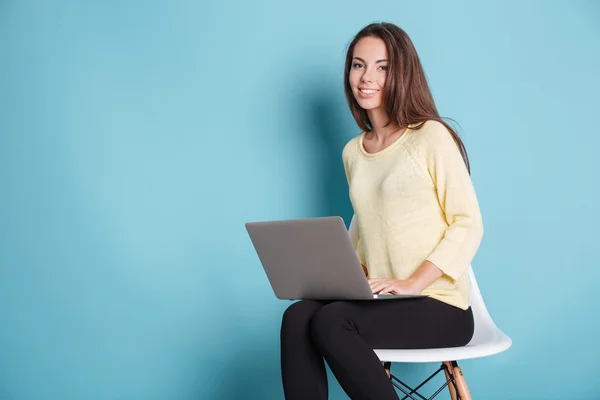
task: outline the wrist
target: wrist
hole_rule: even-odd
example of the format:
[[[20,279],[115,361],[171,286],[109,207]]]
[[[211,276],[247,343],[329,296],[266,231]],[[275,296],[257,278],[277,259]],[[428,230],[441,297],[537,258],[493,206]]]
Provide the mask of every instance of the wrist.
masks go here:
[[[426,286],[422,280],[414,276],[411,276],[406,280],[410,287],[411,287],[420,293],[420,292],[426,288]]]

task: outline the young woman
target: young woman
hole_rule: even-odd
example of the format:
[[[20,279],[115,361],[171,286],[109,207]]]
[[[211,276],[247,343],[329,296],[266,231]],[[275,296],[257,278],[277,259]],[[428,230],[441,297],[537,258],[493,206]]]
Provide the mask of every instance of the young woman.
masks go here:
[[[408,35],[393,23],[378,23],[366,26],[354,38],[347,51],[344,79],[345,91],[352,114],[363,132],[349,141],[343,150],[342,156],[359,234],[356,249],[374,293],[423,294],[428,296],[413,299],[376,301],[318,301],[306,300],[294,303],[284,313],[281,331],[281,357],[283,386],[286,399],[325,400],[328,396],[325,359],[342,387],[351,399],[399,399],[373,348],[400,349],[451,347],[466,345],[473,336],[474,325],[468,297],[469,285],[467,270],[479,246],[483,233],[482,217],[470,175],[469,161],[463,143],[451,127],[441,120],[432,97],[417,53]]]

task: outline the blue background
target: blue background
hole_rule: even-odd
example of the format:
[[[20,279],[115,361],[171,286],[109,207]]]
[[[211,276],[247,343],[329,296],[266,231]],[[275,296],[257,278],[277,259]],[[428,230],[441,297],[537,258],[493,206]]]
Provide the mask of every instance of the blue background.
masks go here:
[[[342,146],[359,132],[348,110],[341,85],[345,47],[360,28],[373,21],[391,21],[404,28],[415,42],[441,114],[456,120],[472,161],[472,176],[484,218],[485,236],[473,264],[487,305],[498,326],[513,338],[513,348],[500,355],[461,363],[475,399],[599,399],[597,289],[600,276],[597,256],[599,175],[597,114],[600,106],[600,6],[595,1],[459,2],[360,1],[244,2],[71,1],[45,2],[3,0],[0,11],[0,399],[144,399],[281,399],[278,338],[281,314],[287,304],[275,299],[243,225],[248,221],[340,215],[348,222],[352,214],[341,159]],[[395,366],[394,371],[413,384],[423,378],[434,365]],[[331,381],[331,399],[346,398],[336,382]]]

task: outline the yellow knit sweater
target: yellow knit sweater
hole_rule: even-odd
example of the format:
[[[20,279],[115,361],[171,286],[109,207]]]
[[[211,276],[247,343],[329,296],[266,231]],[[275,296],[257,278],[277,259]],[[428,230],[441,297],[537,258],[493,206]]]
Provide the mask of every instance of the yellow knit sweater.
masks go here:
[[[342,156],[349,185],[349,193],[359,230],[359,238],[356,249],[361,262],[367,266],[370,278],[408,279],[426,259],[435,264],[444,274],[421,293],[462,309],[469,308],[469,283],[467,270],[480,244],[483,233],[482,217],[472,182],[457,145],[448,130],[440,122],[429,120],[418,131],[413,124],[392,144],[377,153],[368,153],[363,146],[364,132],[350,140],[344,148]]]

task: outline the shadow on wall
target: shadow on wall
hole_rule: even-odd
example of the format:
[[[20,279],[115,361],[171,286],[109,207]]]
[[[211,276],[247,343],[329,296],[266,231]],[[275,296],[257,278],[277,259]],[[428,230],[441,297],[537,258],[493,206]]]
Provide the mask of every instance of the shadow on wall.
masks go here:
[[[247,346],[243,346],[237,353],[228,352],[223,359],[214,360],[214,366],[221,366],[221,370],[217,374],[217,378],[210,384],[211,388],[210,393],[198,396],[198,400],[204,399],[225,400],[244,399],[271,400],[284,398],[281,386],[279,356],[273,358],[273,344],[255,337],[256,341],[247,341]],[[267,338],[272,341],[273,337]]]
[[[319,90],[317,95],[311,92],[305,96],[305,111],[302,116],[307,124],[307,137],[316,150],[309,155],[309,162],[314,164],[316,193],[314,208],[314,216],[342,216],[348,228],[353,212],[348,193],[348,186],[342,159],[342,153],[344,146],[350,139],[358,134],[360,130],[353,122],[343,97],[332,95],[342,89],[336,86],[324,84],[321,82],[316,85],[308,85],[308,87],[328,88],[325,90]],[[329,97],[322,93],[330,93]]]
[[[301,144],[300,148],[309,149],[300,160],[314,176],[310,181],[311,188],[306,199],[312,203],[309,207],[309,217],[330,216],[341,216],[348,227],[353,212],[348,196],[348,187],[344,171],[341,154],[345,144],[352,136],[352,132],[360,131],[355,127],[344,126],[345,103],[340,103],[339,98],[333,95],[338,89],[324,79],[316,85],[306,85],[295,91],[294,97],[286,100],[292,107],[291,119],[288,123],[294,126],[293,132],[303,136],[294,139]],[[217,369],[214,381],[209,384],[209,393],[204,392],[200,397],[224,400],[241,398],[266,400],[283,398],[281,383],[279,351],[279,327],[281,314],[278,314],[266,335],[259,327],[249,330],[241,325],[236,328],[246,329],[244,343],[235,343],[236,352],[224,353],[223,357],[210,361],[204,358],[203,362],[212,364]],[[338,384],[330,385],[330,399],[345,398]],[[317,94],[308,88],[320,87]],[[235,329],[235,323],[228,322],[229,327]],[[286,93],[294,93],[293,89]]]

